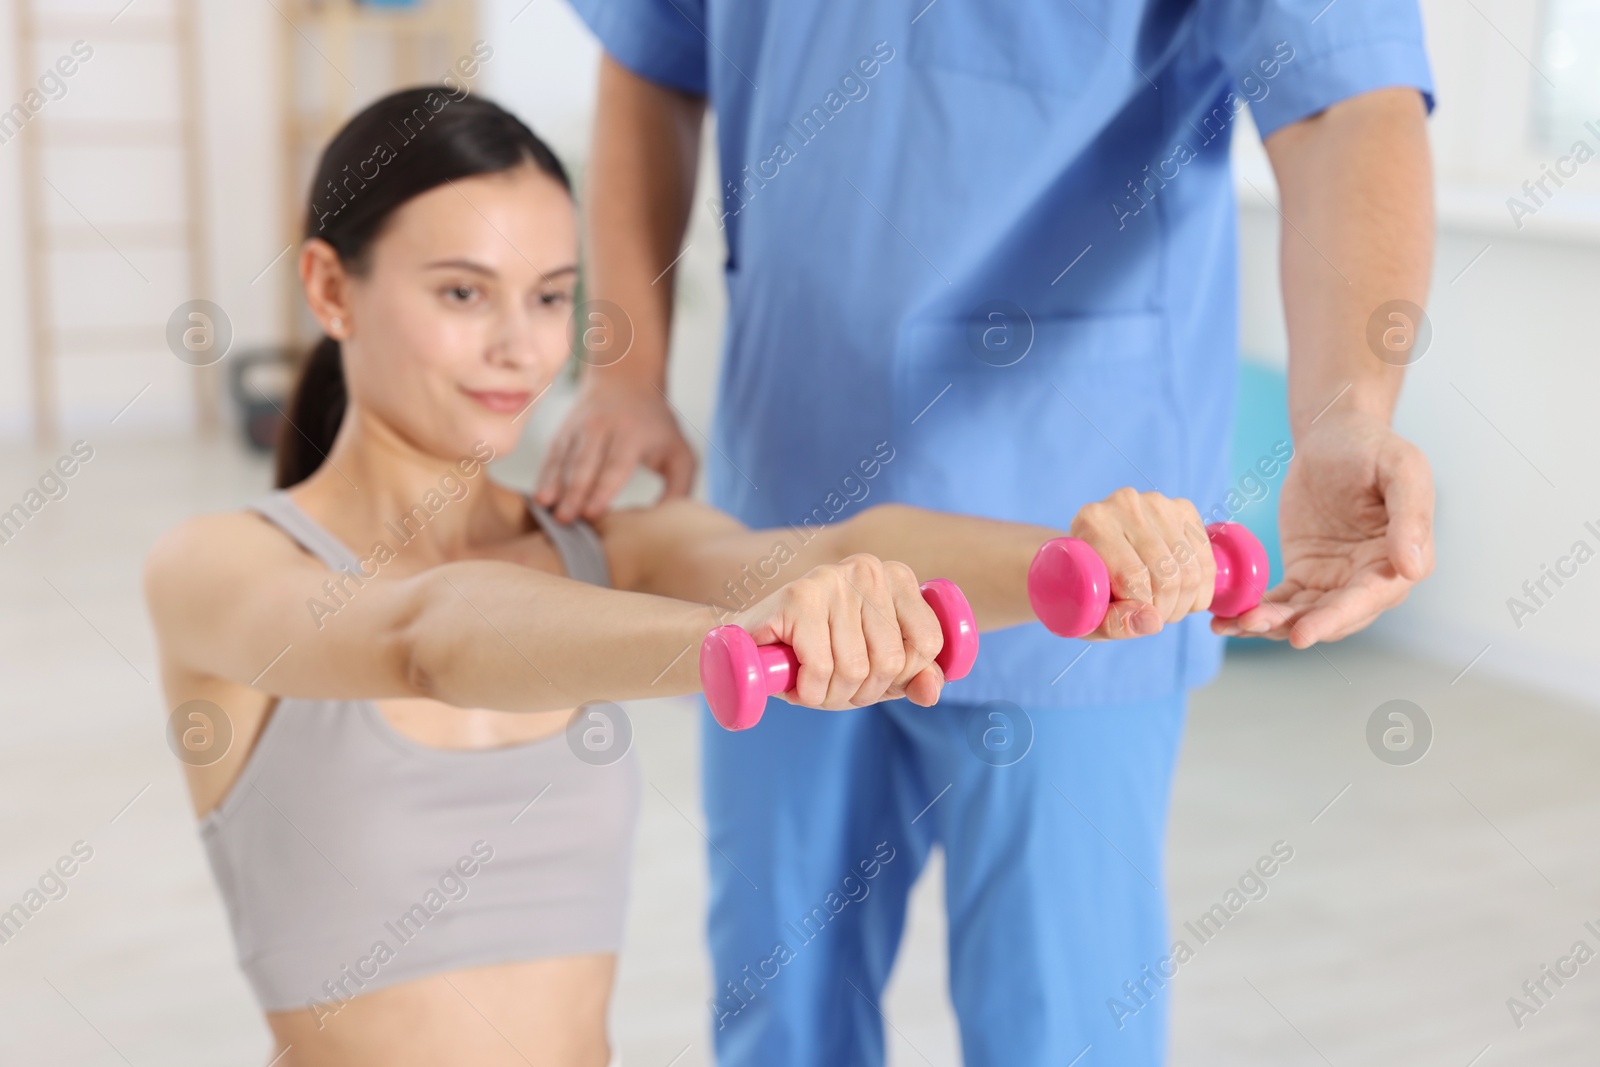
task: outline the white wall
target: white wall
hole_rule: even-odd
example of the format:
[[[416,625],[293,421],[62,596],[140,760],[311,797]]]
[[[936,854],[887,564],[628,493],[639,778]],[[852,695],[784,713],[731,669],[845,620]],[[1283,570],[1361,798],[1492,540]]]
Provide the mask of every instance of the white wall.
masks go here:
[[[22,289],[23,273],[21,259],[23,236],[19,202],[19,180],[18,157],[14,144],[0,147],[0,224],[0,437],[13,440],[28,431],[30,384],[28,357],[27,299]],[[6,5],[0,12],[0,87],[8,107],[12,99],[8,89],[15,84],[13,5]]]

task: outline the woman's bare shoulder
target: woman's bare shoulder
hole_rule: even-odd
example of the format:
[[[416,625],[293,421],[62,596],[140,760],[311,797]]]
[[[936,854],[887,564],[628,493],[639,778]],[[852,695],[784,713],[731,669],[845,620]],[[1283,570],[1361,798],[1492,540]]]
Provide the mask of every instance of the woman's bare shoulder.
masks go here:
[[[144,581],[147,598],[155,608],[167,597],[187,590],[207,587],[240,573],[258,573],[278,567],[291,567],[308,559],[288,537],[254,511],[243,510],[197,515],[185,520],[159,537],[145,558]]]

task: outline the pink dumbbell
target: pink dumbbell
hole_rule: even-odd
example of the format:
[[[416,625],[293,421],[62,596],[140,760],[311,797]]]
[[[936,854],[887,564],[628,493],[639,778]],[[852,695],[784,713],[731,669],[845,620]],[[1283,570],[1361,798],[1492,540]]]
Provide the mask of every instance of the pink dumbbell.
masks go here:
[[[794,687],[800,666],[793,648],[783,643],[757,646],[747,631],[736,625],[724,625],[711,630],[703,640],[699,659],[701,683],[714,718],[727,730],[743,730],[755,725],[761,717],[768,696],[786,692]],[[920,585],[922,595],[935,613],[943,633],[943,647],[935,659],[949,682],[968,674],[977,656],[979,638],[972,610],[958,586],[946,579],[934,579]]]
[[[1086,542],[1069,536],[1049,540],[1037,553],[1029,569],[1028,588],[1030,603],[1037,616],[1051,632],[1064,637],[1083,637],[1100,627],[1110,604],[1110,581],[1105,563]],[[1268,561],[1264,547],[1245,526],[1224,521],[1206,526],[1217,566],[1211,613],[1220,618],[1235,618],[1259,604],[1268,579]]]

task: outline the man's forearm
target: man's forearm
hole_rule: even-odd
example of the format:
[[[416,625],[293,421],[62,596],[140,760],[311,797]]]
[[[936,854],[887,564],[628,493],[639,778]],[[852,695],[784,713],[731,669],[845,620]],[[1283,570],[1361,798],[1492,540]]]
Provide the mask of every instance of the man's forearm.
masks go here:
[[[1394,300],[1421,306],[1427,298],[1433,246],[1433,188],[1423,102],[1415,89],[1397,88],[1362,94],[1273,133],[1265,143],[1276,174],[1285,223],[1281,243],[1281,273],[1290,351],[1289,403],[1292,428],[1298,438],[1326,411],[1358,411],[1388,422],[1397,398],[1408,354],[1404,334],[1421,324],[1379,312]],[[1378,331],[1403,347],[1388,347],[1382,359],[1369,344],[1369,323],[1379,317]]]
[[[663,386],[672,310],[672,271],[687,225],[693,195],[705,100],[642,79],[607,56],[602,58],[592,153],[588,167],[585,224],[587,244],[586,299],[606,300],[622,308],[631,322],[634,336],[628,356],[613,365],[587,368],[588,377]]]

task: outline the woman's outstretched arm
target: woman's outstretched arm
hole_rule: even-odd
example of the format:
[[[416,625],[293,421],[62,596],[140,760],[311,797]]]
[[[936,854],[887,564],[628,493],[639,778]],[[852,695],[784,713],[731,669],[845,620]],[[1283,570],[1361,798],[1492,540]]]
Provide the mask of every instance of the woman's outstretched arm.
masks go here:
[[[1080,510],[1067,530],[941,512],[900,504],[877,505],[831,525],[752,530],[724,513],[694,501],[670,501],[653,508],[615,511],[598,522],[619,586],[710,604],[720,612],[736,611],[807,568],[860,552],[907,564],[920,579],[946,577],[962,587],[982,631],[1037,621],[1026,592],[1028,567],[1041,544],[1067,532],[1090,543],[1106,562],[1112,581],[1112,604],[1104,623],[1091,637],[1118,638],[1146,635],[1209,604],[1216,568],[1198,511],[1188,501],[1125,489]]]
[[[724,621],[740,623],[760,644],[781,641],[793,645],[801,661],[797,702],[839,709],[896,692],[925,704],[935,701],[943,679],[903,648],[937,644],[938,624],[916,593],[914,577],[864,556],[788,573],[785,583],[729,619],[699,603],[594,586],[503,561],[464,561],[445,564],[411,577],[362,579],[326,569],[254,515],[230,513],[191,520],[159,541],[145,564],[146,597],[166,664],[277,695],[322,698],[426,697],[456,706],[530,712],[569,708],[591,699],[621,700],[699,692],[696,649],[708,630]]]

